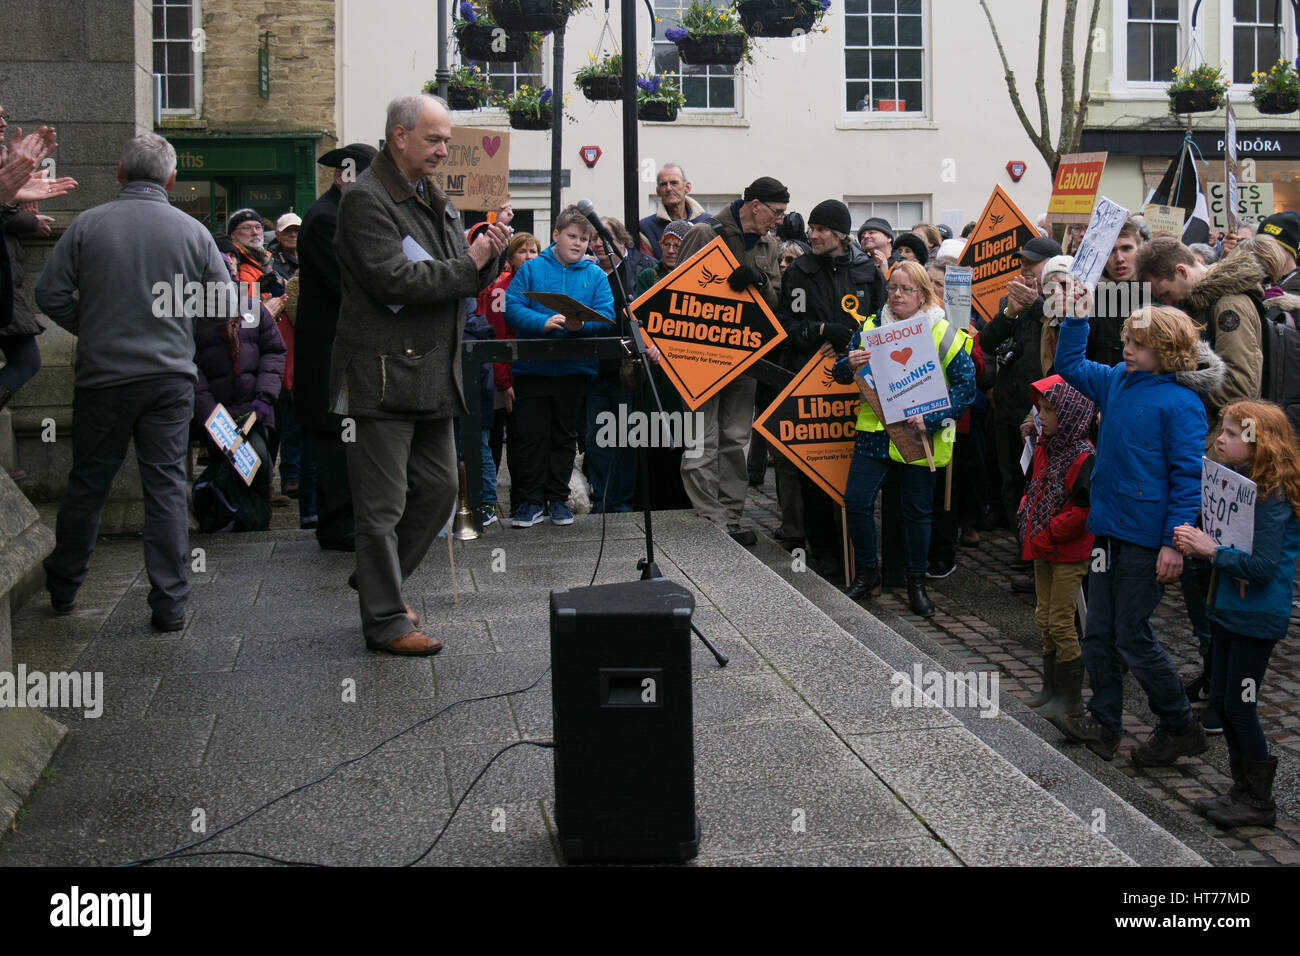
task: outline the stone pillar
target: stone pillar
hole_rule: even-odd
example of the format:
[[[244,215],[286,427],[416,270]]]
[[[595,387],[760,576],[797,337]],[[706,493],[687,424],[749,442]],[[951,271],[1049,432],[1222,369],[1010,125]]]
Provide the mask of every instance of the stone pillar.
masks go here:
[[[35,509],[4,472],[0,470],[0,675],[9,680],[14,672],[10,615],[42,580],[40,563],[54,548],[54,534],[41,523]],[[7,830],[18,810],[31,792],[66,732],[64,727],[39,711],[0,704],[0,834]]]

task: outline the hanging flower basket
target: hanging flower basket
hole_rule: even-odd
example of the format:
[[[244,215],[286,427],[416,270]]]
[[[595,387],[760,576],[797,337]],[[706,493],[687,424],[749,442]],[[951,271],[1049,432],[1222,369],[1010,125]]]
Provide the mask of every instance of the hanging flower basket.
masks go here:
[[[1183,114],[1215,111],[1221,106],[1223,101],[1222,94],[1216,90],[1195,89],[1179,91],[1170,94],[1172,113]]]
[[[541,108],[540,113],[536,113],[526,110],[508,110],[509,124],[512,128],[522,130],[550,130],[552,125],[552,110],[549,104]]]
[[[677,104],[651,101],[638,103],[637,114],[639,120],[650,122],[672,122],[676,120],[679,108]]]
[[[500,26],[508,30],[523,31],[542,31],[563,29],[571,12],[578,5],[568,0],[489,0],[488,6],[492,16]]]
[[[737,9],[744,31],[752,37],[773,38],[793,36],[796,31],[807,34],[812,26],[821,8],[815,0],[738,0]]]
[[[1256,108],[1261,114],[1280,115],[1295,112],[1300,108],[1300,95],[1293,92],[1270,92],[1257,95],[1255,99]]]
[[[623,99],[623,82],[621,76],[603,76],[579,79],[578,84],[586,99],[594,101],[614,101]]]
[[[449,85],[447,89],[448,93],[448,103],[452,110],[474,110],[479,108],[484,104],[479,90],[474,87],[459,85]]]
[[[527,32],[505,33],[501,49],[494,48],[496,26],[478,22],[458,21],[455,30],[459,50],[465,59],[504,63],[520,61],[528,57],[533,45],[533,37]]]
[[[734,65],[740,63],[745,51],[745,38],[743,34],[720,34],[695,36],[689,35],[675,40],[681,59],[691,65]]]

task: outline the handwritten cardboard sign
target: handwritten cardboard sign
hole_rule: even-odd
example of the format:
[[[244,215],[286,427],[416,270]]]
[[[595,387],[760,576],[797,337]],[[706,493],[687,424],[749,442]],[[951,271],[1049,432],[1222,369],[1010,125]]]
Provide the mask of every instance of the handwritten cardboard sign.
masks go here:
[[[869,366],[872,377],[871,384],[880,400],[885,423],[897,423],[913,416],[951,408],[947,385],[932,336],[930,319],[921,315],[908,320],[893,322],[880,328],[863,332],[863,346],[870,351],[869,365],[859,371],[860,377]]]
[[[1153,235],[1165,235],[1181,238],[1185,222],[1185,214],[1183,208],[1154,204],[1148,204],[1143,207],[1142,215],[1150,227]]]
[[[458,209],[487,211],[499,208],[508,199],[509,159],[509,131],[479,127],[463,127],[453,126],[448,155],[439,165],[433,175],[434,182],[452,201]]]
[[[1225,466],[1203,457],[1201,503],[1203,529],[1222,547],[1228,547],[1252,554],[1256,487],[1254,482]]]
[[[1236,184],[1238,197],[1235,217],[1237,221],[1256,223],[1274,213],[1274,184],[1270,182],[1243,183]],[[1209,182],[1207,186],[1207,202],[1210,215],[1210,228],[1216,231],[1229,229],[1229,217],[1228,184],[1224,182]]]
[[[1108,259],[1123,226],[1129,217],[1129,210],[1102,196],[1093,211],[1091,220],[1076,253],[1070,273],[1090,290],[1095,290]]]

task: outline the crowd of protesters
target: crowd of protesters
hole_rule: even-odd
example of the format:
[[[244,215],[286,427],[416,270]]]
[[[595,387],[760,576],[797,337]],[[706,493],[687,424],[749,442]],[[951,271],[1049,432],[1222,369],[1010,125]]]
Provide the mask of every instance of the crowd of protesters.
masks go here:
[[[253,208],[233,211],[215,238],[165,199],[175,177],[175,151],[154,133],[133,138],[122,151],[119,199],[82,213],[61,236],[34,291],[42,313],[79,335],[71,473],[46,574],[53,610],[68,614],[88,567],[105,496],[132,437],[146,490],[145,552],[155,628],[184,628],[186,527],[191,511],[205,533],[266,529],[273,509],[298,499],[299,521],[327,549],[356,551],[366,642],[393,653],[430,654],[441,648],[401,599],[400,584],[429,542],[392,544],[422,486],[382,489],[396,500],[381,515],[373,492],[400,428],[411,456],[440,454],[442,437],[421,450],[421,424],[463,414],[458,355],[438,358],[447,381],[421,382],[429,352],[385,355],[379,381],[361,376],[365,326],[354,303],[414,324],[426,279],[417,262],[371,248],[385,222],[415,215],[449,284],[431,315],[450,317],[462,337],[556,339],[629,333],[620,303],[631,301],[718,237],[739,264],[724,281],[765,300],[788,335],[775,360],[792,374],[820,356],[841,384],[857,383],[870,358],[865,334],[892,322],[924,321],[935,342],[950,408],[888,426],[862,401],[842,511],[824,490],[754,436],[753,422],[775,396],[741,375],[700,407],[700,453],[610,445],[598,437],[601,414],[650,407],[646,377],[619,361],[521,361],[483,366],[483,420],[480,435],[453,434],[458,456],[483,458],[482,525],[571,525],[572,469],[581,450],[593,512],[688,506],[744,546],[757,540],[744,521],[746,487],[765,483],[771,457],[783,521],[777,537],[828,579],[844,576],[840,536],[852,540],[851,598],[868,603],[886,587],[904,587],[913,613],[935,614],[925,583],[953,573],[958,547],[979,548],[982,532],[1001,527],[1017,537],[1020,569],[1032,571],[1043,650],[1043,689],[1029,704],[1107,760],[1120,740],[1124,668],[1146,692],[1159,726],[1131,759],[1155,767],[1204,750],[1206,732],[1226,734],[1234,788],[1197,806],[1220,825],[1272,824],[1275,765],[1240,681],[1262,687],[1272,646],[1286,633],[1300,532],[1300,462],[1289,398],[1263,376],[1269,335],[1298,334],[1300,215],[1282,211],[1250,229],[1187,245],[1135,218],[1123,225],[1095,291],[1070,276],[1080,229],[1067,230],[1064,248],[1044,230],[1017,250],[1021,266],[992,316],[974,313],[965,329],[944,314],[944,285],[970,234],[923,222],[904,232],[876,216],[855,227],[844,202],[827,198],[798,216],[780,179],[760,176],[723,209],[702,209],[680,163],[657,171],[658,207],[632,230],[609,218],[603,240],[574,206],[561,211],[548,237],[510,231],[508,203],[494,220],[466,231],[427,175],[445,153],[444,108],[417,96],[390,105],[385,151],[354,143],[321,156],[335,183],[302,217],[288,210],[271,223]],[[36,204],[76,186],[35,172],[57,142],[45,127],[0,151],[0,199],[7,243],[0,247],[0,408],[39,368],[38,321],[20,306],[21,250],[8,239],[50,231]],[[1201,454],[1255,479],[1259,495],[1251,554],[1220,546],[1199,527]],[[248,293],[235,309],[158,329],[152,280],[238,281]],[[1180,583],[1204,669],[1184,685],[1148,624],[1166,584]],[[243,480],[204,426],[221,404],[264,464],[251,483]],[[351,415],[366,421],[374,462],[340,436]],[[649,371],[669,411],[683,408],[652,349]],[[561,292],[590,311],[558,315],[529,294]],[[440,509],[452,472],[428,460]],[[497,476],[504,457],[512,500],[497,502]],[[202,451],[187,495],[191,445]],[[641,455],[649,455],[650,486],[639,481]],[[125,232],[149,237],[139,245],[114,242]],[[848,294],[860,303],[856,318],[841,305]]]

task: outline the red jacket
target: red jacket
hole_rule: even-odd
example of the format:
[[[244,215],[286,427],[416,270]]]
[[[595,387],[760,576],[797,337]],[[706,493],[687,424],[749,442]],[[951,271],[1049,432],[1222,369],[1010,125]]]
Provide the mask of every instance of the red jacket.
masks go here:
[[[1090,560],[1095,536],[1086,529],[1089,507],[1087,503],[1089,473],[1095,457],[1090,453],[1080,453],[1066,472],[1066,485],[1072,494],[1065,505],[1041,532],[1023,543],[1022,556],[1027,560],[1043,560],[1062,563]],[[1035,447],[1032,467],[1034,472],[1047,466],[1047,454],[1040,441]],[[1021,503],[1022,509],[1027,503],[1028,490]]]
[[[479,293],[477,300],[477,312],[485,317],[494,329],[496,340],[515,339],[514,330],[505,322],[505,291],[515,276],[515,272],[506,269],[486,288]],[[496,390],[503,393],[512,388],[511,364],[507,362],[495,362],[493,366],[493,377]]]

